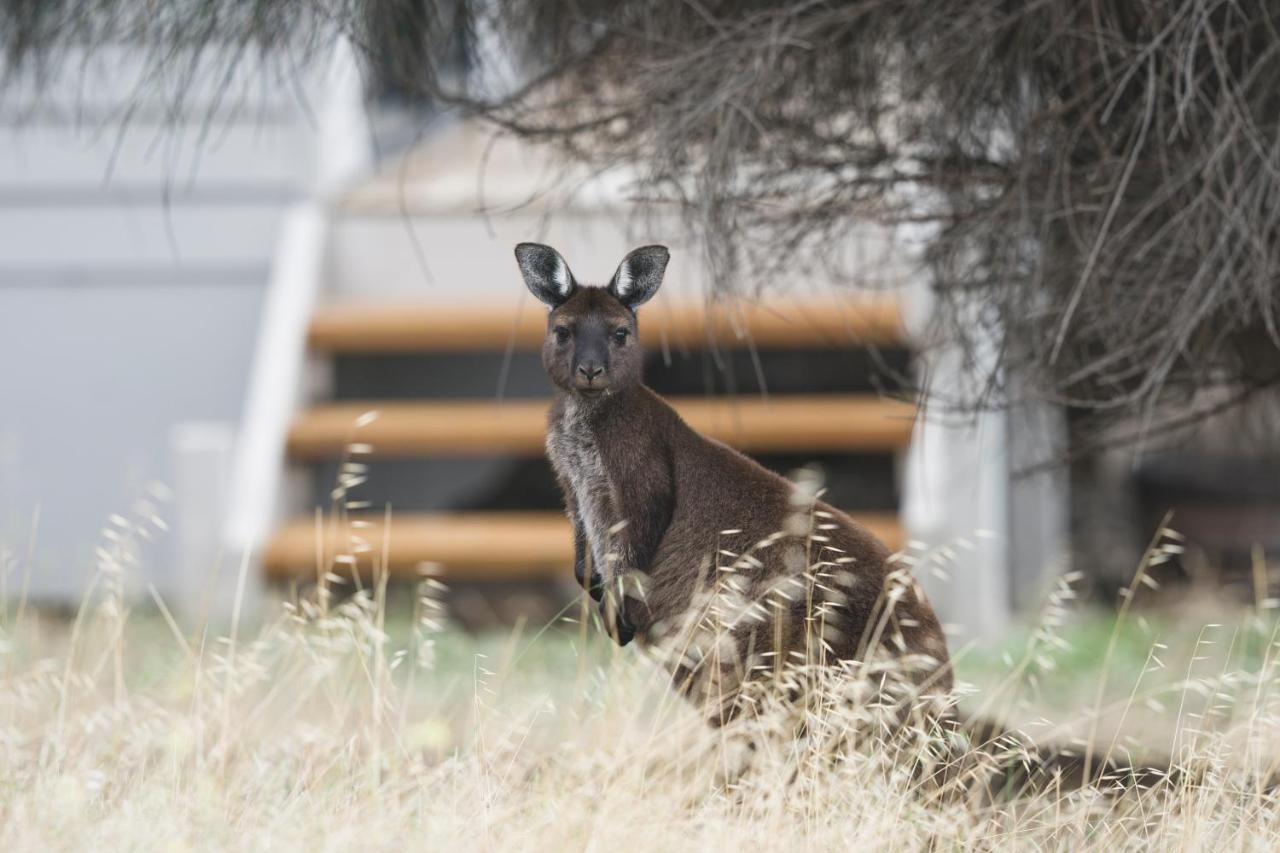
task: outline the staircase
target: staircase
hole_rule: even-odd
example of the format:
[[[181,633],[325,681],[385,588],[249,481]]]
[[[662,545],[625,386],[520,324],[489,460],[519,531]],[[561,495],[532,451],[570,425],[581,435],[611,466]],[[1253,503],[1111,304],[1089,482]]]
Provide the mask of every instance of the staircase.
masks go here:
[[[326,398],[298,412],[287,432],[287,464],[304,479],[309,510],[281,524],[262,551],[262,565],[268,579],[287,580],[354,571],[366,577],[384,567],[392,577],[413,578],[429,563],[449,579],[485,581],[571,577],[572,540],[543,446],[550,387],[539,365],[546,312],[533,306],[518,307],[518,278],[511,264],[511,299],[500,305],[349,302],[323,305],[312,316],[307,334],[310,356],[329,368]],[[873,295],[724,311],[661,296],[641,311],[641,335],[647,351],[646,380],[698,430],[739,448],[781,474],[814,462],[824,470],[828,501],[848,511],[893,547],[902,546],[896,456],[909,443],[915,407],[890,397],[909,362],[896,299]]]

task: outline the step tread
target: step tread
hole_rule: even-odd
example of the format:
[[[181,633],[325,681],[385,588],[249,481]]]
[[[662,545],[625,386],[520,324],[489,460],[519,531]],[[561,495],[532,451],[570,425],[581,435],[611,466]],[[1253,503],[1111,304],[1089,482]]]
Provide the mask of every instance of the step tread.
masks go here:
[[[738,346],[812,348],[860,346],[900,346],[906,344],[899,297],[886,293],[863,293],[839,298],[780,304],[740,304],[735,306],[696,304],[665,304],[659,300],[643,310],[641,338],[649,348],[696,349]],[[314,313],[309,328],[309,345],[314,351],[329,353],[449,352],[515,348],[538,349],[546,333],[546,312],[536,305],[492,307],[427,305],[420,303],[348,303],[323,306]]]
[[[546,400],[495,401],[362,401],[319,404],[299,414],[290,428],[287,448],[292,459],[320,459],[341,455],[353,444],[368,445],[357,452],[380,457],[428,455],[441,453],[534,454],[543,452],[548,404]],[[879,452],[901,449],[909,443],[916,409],[911,403],[869,395],[792,395],[769,398],[751,397],[677,398],[670,401],[693,429],[742,449],[753,452],[812,451]]]
[[[423,563],[439,563],[444,577],[466,580],[497,580],[566,578],[574,556],[568,522],[560,512],[536,512],[488,512],[397,514],[391,519],[389,533],[384,537],[382,516],[351,516],[368,526],[356,527],[327,518],[318,534],[315,520],[302,519],[287,523],[279,529],[264,551],[262,566],[268,578],[282,580],[315,574],[319,550],[327,567],[334,555],[361,550],[356,562],[364,576],[372,575],[372,566],[383,564],[382,542],[390,542],[385,562],[392,577],[411,578],[417,576]],[[897,514],[863,512],[850,514],[893,548],[901,548],[904,536]],[[367,552],[355,547],[361,540],[370,546]],[[338,563],[339,574],[346,563]]]

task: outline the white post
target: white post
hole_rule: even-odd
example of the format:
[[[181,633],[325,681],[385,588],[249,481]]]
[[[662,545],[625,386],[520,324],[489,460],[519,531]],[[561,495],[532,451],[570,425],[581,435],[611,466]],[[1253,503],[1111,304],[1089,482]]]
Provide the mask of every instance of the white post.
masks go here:
[[[1070,516],[1070,473],[1065,461],[1068,437],[1065,412],[1060,406],[1028,399],[1012,408],[1008,415],[1010,455],[1010,541],[1011,597],[1014,608],[1020,611],[1033,611],[1042,605],[1056,578],[1071,569]]]
[[[313,183],[313,193],[325,200],[347,189],[353,180],[369,172],[374,162],[373,142],[364,101],[364,85],[354,50],[346,40],[339,40],[324,82],[327,94],[318,117],[316,172]]]
[[[970,418],[928,409],[916,427],[905,462],[902,514],[909,538],[923,546],[915,571],[943,621],[959,630],[952,645],[998,637],[1008,626],[1011,618],[1010,515],[1010,446],[1007,414],[1001,411],[980,413]],[[907,323],[921,345],[920,357],[934,390],[951,400],[977,399],[985,370],[994,369],[997,348],[993,340],[984,352],[972,354],[979,364],[967,362],[957,347],[924,339],[934,301],[923,278],[906,295]]]
[[[254,560],[278,519],[289,425],[305,395],[306,351],[307,328],[323,274],[324,249],[328,230],[326,215],[317,202],[300,204],[286,214],[262,312],[248,391],[232,467],[224,539],[229,556],[237,561],[247,556]]]
[[[166,590],[168,605],[189,625],[199,625],[207,620],[217,623],[226,621],[233,611],[237,564],[235,556],[225,553],[221,536],[228,491],[228,477],[234,443],[234,428],[231,424],[190,422],[176,425],[170,431],[170,449],[174,495],[174,558]],[[241,612],[252,613],[260,601],[259,584],[246,583]]]
[[[972,422],[954,423],[926,419],[918,424],[906,461],[903,514],[909,537],[923,546],[915,573],[925,587],[943,621],[960,629],[953,642],[996,638],[1009,626],[1010,612],[1008,439],[1003,412],[978,415]]]

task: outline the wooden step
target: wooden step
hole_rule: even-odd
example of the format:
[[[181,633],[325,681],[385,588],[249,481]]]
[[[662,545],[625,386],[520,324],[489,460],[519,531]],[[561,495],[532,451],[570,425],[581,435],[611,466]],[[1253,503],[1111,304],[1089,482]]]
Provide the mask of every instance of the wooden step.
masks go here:
[[[553,512],[478,512],[447,514],[399,514],[391,520],[386,564],[392,577],[415,578],[424,563],[439,563],[445,578],[489,581],[551,578],[570,579],[573,554],[569,526],[563,515]],[[326,520],[318,533],[314,520],[301,520],[285,525],[270,542],[262,558],[265,575],[274,580],[314,577],[318,560],[342,575],[350,560],[334,561],[334,555],[356,554],[356,566],[365,578],[383,563],[384,522],[381,516],[357,517],[358,526]],[[894,513],[858,513],[852,515],[894,549],[901,548],[904,537],[898,518]]]
[[[833,299],[785,304],[694,305],[667,305],[658,300],[641,310],[641,338],[648,347],[682,350],[740,346],[748,342],[760,348],[825,348],[873,345],[882,346],[905,345],[898,297],[887,294],[862,294]],[[342,304],[323,307],[313,315],[308,338],[313,351],[332,353],[374,353],[443,352],[540,348],[546,333],[546,310],[537,304],[525,304],[521,309],[513,296],[512,304],[501,308],[412,304]]]
[[[293,459],[310,460],[342,456],[352,444],[361,445],[356,453],[386,457],[449,454],[538,454],[543,452],[548,404],[546,400],[501,402],[451,401],[344,402],[318,405],[300,414],[289,431],[288,450]],[[880,452],[904,448],[910,439],[915,409],[911,404],[869,395],[827,396],[790,396],[780,397],[679,398],[671,401],[684,419],[698,431],[749,452]]]

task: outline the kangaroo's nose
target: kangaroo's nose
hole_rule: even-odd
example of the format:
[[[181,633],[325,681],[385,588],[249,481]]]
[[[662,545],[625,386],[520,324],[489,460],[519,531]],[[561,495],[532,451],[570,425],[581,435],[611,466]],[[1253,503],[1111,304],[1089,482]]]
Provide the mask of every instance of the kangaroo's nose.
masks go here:
[[[596,365],[579,365],[577,369],[579,374],[581,374],[588,382],[592,381],[603,373],[603,367]]]

